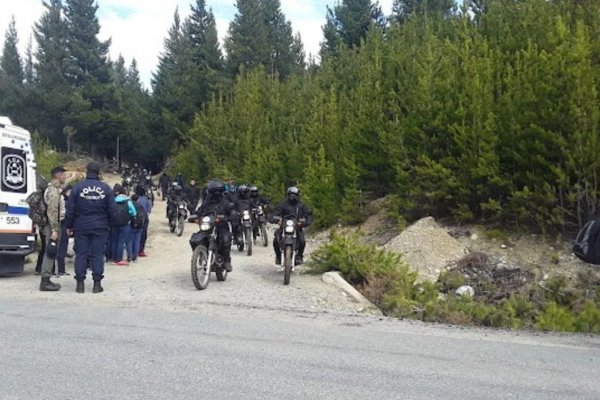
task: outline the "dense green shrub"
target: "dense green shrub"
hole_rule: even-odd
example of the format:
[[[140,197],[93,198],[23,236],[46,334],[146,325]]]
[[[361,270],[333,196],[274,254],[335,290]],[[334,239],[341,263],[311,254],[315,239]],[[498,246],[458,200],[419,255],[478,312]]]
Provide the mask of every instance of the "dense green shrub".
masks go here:
[[[535,329],[551,331],[600,333],[600,309],[594,301],[585,299],[591,291],[572,286],[566,276],[558,275],[548,278],[540,285],[535,279],[529,284],[501,300],[496,300],[496,296],[477,296],[473,298],[455,295],[455,290],[466,282],[463,276],[455,272],[444,272],[437,282],[418,282],[418,275],[409,268],[400,255],[361,243],[357,234],[332,233],[330,242],[324,244],[313,253],[310,267],[313,272],[320,273],[335,270],[340,272],[388,316],[423,320],[422,321],[512,329]],[[499,289],[490,281],[490,287],[484,286],[477,290],[493,293]],[[586,282],[597,282],[591,275],[586,277]]]

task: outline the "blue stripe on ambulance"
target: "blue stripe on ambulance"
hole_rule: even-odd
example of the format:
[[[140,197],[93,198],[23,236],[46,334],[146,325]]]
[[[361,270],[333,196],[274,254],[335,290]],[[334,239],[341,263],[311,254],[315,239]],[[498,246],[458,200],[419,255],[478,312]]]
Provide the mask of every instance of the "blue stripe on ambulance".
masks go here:
[[[7,212],[8,210],[8,214],[23,215],[28,215],[28,213],[29,209],[27,207],[9,206]]]

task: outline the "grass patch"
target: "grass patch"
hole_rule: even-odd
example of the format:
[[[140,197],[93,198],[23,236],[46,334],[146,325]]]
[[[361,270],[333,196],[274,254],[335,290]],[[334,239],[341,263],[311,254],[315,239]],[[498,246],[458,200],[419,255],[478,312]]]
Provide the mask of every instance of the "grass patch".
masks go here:
[[[437,282],[418,282],[418,274],[410,270],[400,255],[368,244],[361,243],[359,234],[341,234],[333,232],[329,243],[325,244],[313,253],[309,268],[313,273],[322,273],[330,271],[340,271],[342,275],[388,316],[459,325],[481,326],[511,329],[535,329],[544,331],[600,333],[600,277],[594,273],[582,274],[576,282],[570,282],[564,275],[557,275],[541,281],[532,272],[515,269],[509,274],[505,269],[484,271],[492,264],[484,254],[472,254],[457,264],[459,270],[443,273]],[[475,290],[474,298],[455,295],[456,288],[469,283]],[[471,275],[458,272],[478,269],[485,272]]]

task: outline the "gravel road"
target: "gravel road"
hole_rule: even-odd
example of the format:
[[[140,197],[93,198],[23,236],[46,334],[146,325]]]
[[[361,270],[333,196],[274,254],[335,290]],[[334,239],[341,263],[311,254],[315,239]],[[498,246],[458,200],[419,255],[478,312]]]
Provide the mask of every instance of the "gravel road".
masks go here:
[[[252,258],[232,249],[234,271],[228,277],[226,282],[217,282],[213,275],[208,290],[196,291],[191,279],[190,270],[191,249],[187,241],[198,225],[188,224],[182,238],[170,233],[165,215],[166,202],[157,200],[151,218],[150,236],[147,251],[149,257],[127,267],[118,267],[107,263],[104,282],[105,292],[96,296],[91,293],[91,277],[87,281],[88,287],[84,295],[75,294],[75,282],[72,276],[55,279],[64,287],[59,293],[43,293],[38,291],[39,277],[33,274],[33,265],[28,265],[24,276],[0,280],[0,298],[41,300],[112,307],[156,308],[171,310],[195,310],[208,304],[237,308],[291,311],[306,313],[328,313],[346,315],[354,315],[362,313],[362,306],[354,302],[341,290],[323,283],[320,276],[299,273],[292,276],[291,285],[283,286],[283,274],[274,266],[272,247],[255,246]],[[73,264],[71,259],[67,265],[67,270],[72,273]]]
[[[598,373],[600,369],[600,339],[574,335],[564,336],[453,328],[368,316],[339,289],[324,284],[318,276],[294,274],[291,285],[284,287],[282,274],[274,268],[271,248],[256,248],[253,258],[234,252],[234,271],[224,283],[213,281],[206,291],[196,291],[190,277],[190,249],[187,242],[194,226],[189,224],[182,239],[168,232],[164,203],[159,201],[153,214],[148,252],[150,257],[128,267],[107,266],[104,294],[77,294],[73,277],[58,278],[64,289],[57,293],[38,292],[39,277],[34,275],[30,264],[25,275],[0,281],[0,400],[157,399],[184,400],[206,397],[212,399],[486,399],[595,400],[599,398]]]

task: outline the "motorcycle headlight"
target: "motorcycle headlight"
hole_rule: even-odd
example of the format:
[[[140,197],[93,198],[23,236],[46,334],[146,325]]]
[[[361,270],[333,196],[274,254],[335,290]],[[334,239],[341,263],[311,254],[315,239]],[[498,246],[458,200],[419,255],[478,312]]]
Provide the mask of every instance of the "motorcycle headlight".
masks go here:
[[[262,206],[260,206],[258,207],[258,211],[261,215],[263,213],[263,209]]]
[[[203,231],[208,231],[210,228],[210,224],[206,222],[202,222],[200,226],[200,229]]]
[[[185,207],[182,203],[181,205],[179,205],[180,210],[181,209],[185,209]]]
[[[289,227],[293,227],[294,225],[294,221],[290,220],[287,220],[286,222],[286,226]]]
[[[204,223],[209,223],[210,221],[210,217],[206,216],[202,219],[203,224]]]
[[[245,210],[243,213],[243,218],[244,220],[248,220],[250,219],[250,215],[249,211]]]
[[[293,225],[291,226],[286,226],[285,231],[287,233],[294,233],[294,229]]]

